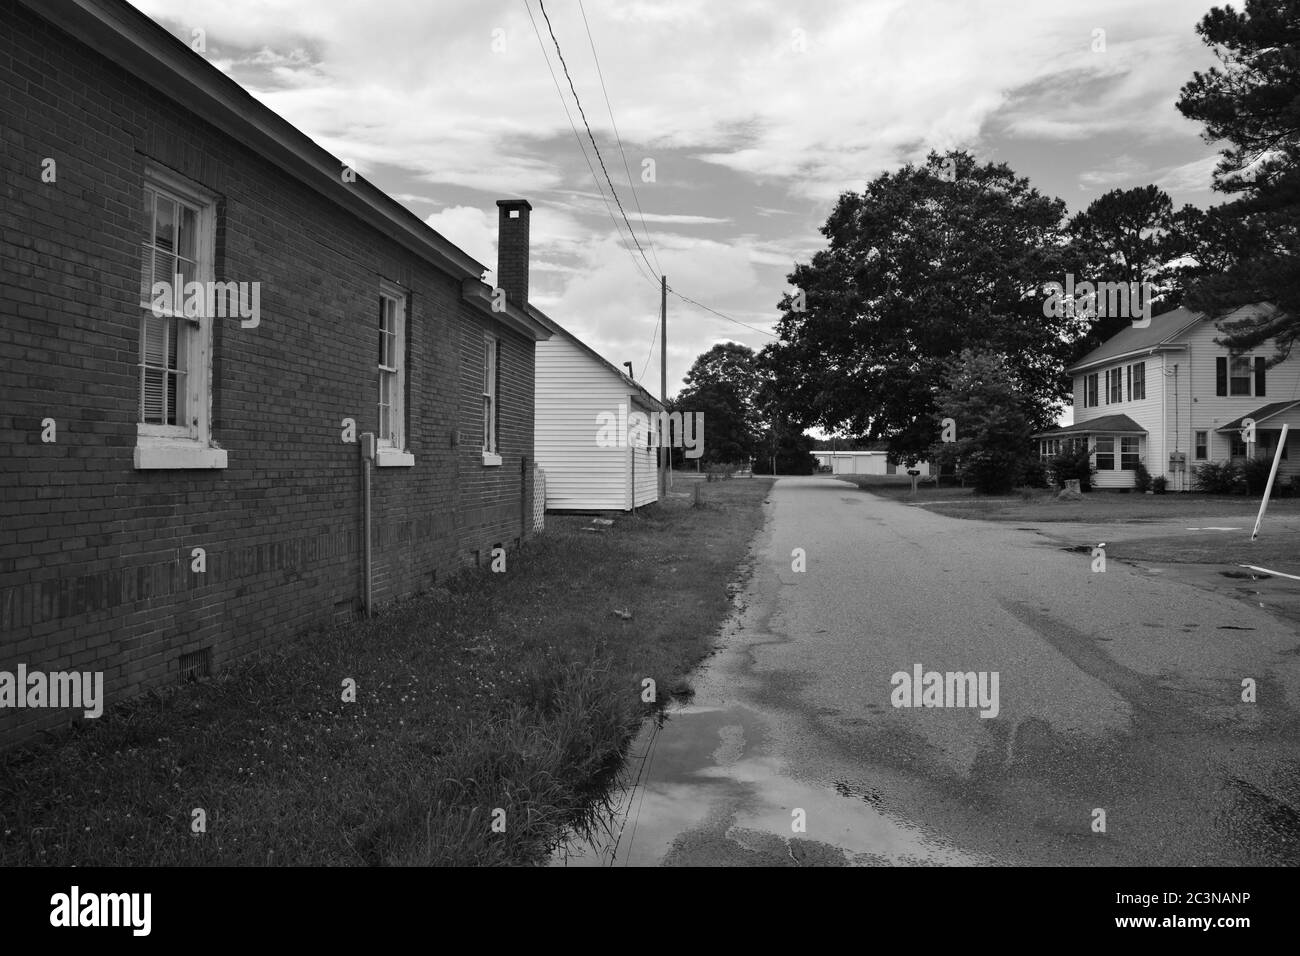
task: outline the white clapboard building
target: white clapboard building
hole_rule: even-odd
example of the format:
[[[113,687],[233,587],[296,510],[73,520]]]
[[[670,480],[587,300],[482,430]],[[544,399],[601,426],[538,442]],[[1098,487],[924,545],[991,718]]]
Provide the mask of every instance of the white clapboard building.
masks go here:
[[[535,349],[536,375],[534,432],[536,461],[545,473],[547,511],[627,511],[658,500],[657,449],[643,421],[657,422],[662,403],[612,363],[540,311],[531,310],[554,334]]]

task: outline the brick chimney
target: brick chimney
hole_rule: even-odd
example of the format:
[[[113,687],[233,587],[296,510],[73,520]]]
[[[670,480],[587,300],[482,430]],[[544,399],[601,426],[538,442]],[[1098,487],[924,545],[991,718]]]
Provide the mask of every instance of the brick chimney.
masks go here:
[[[497,200],[499,211],[499,228],[497,282],[499,287],[505,290],[508,302],[522,308],[527,304],[529,287],[529,217],[532,207],[526,200],[520,199]]]

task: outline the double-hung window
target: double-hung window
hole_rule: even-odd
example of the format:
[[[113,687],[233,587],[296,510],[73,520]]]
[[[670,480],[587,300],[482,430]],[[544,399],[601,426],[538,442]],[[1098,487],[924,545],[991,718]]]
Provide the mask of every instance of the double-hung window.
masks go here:
[[[1231,357],[1230,366],[1229,394],[1235,396],[1251,396],[1251,384],[1253,376],[1253,365],[1250,357],[1244,356]]]
[[[1107,402],[1113,404],[1122,402],[1122,369],[1117,368],[1106,372],[1107,380]]]
[[[1203,430],[1199,430],[1194,432],[1195,438],[1195,460],[1202,461],[1207,460],[1208,456],[1208,431]]]
[[[483,339],[482,416],[482,432],[483,438],[482,451],[483,465],[500,465],[502,461],[498,445],[498,375],[500,348],[498,339],[490,335],[485,335]]]
[[[378,298],[378,419],[376,438],[376,465],[381,466],[412,466],[415,457],[407,451],[405,398],[406,312],[406,296],[399,287],[387,282],[381,282]]]
[[[1136,470],[1140,463],[1139,454],[1139,440],[1137,436],[1127,437],[1120,437],[1120,446],[1121,470]]]
[[[1141,363],[1136,363],[1130,366],[1131,372],[1131,400],[1136,401],[1145,400],[1146,396],[1145,391],[1145,362]]]
[[[1098,397],[1098,377],[1097,373],[1093,373],[1086,376],[1084,380],[1084,407],[1095,407],[1099,404]]]
[[[211,431],[212,354],[213,332],[209,290],[214,279],[215,222],[216,196],[160,167],[149,166],[146,172],[140,215],[140,294],[137,363],[137,441],[133,460],[137,469],[226,468],[227,452],[213,446]]]
[[[1096,461],[1095,466],[1098,471],[1115,469],[1114,436],[1097,436],[1095,450]]]

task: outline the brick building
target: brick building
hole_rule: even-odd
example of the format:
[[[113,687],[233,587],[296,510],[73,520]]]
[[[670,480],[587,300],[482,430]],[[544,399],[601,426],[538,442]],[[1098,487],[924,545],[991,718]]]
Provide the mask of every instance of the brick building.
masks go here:
[[[109,703],[208,669],[296,632],[357,615],[366,596],[364,435],[376,435],[370,490],[371,592],[376,603],[419,592],[449,572],[518,542],[532,527],[534,343],[550,334],[527,310],[528,203],[501,202],[504,310],[481,280],[485,268],[319,147],[159,25],[120,0],[7,1],[0,22],[0,498],[0,671],[102,671]],[[0,746],[73,719],[74,711],[1,708]],[[186,294],[158,297],[158,281]]]

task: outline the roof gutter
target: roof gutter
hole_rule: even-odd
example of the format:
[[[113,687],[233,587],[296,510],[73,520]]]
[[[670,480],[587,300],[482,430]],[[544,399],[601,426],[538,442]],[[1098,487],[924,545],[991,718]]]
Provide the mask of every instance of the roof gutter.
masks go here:
[[[226,133],[340,207],[453,276],[480,279],[488,269],[422,222],[416,215],[364,179],[344,183],[341,162],[263,104],[161,26],[126,3],[97,0],[19,0],[33,12],[121,66],[218,129]]]
[[[1164,343],[1159,343],[1153,346],[1147,346],[1110,356],[1077,364],[1066,369],[1064,373],[1073,375],[1090,368],[1101,367],[1117,361],[1144,356],[1148,356],[1160,351],[1181,351],[1186,349],[1186,344]]]

